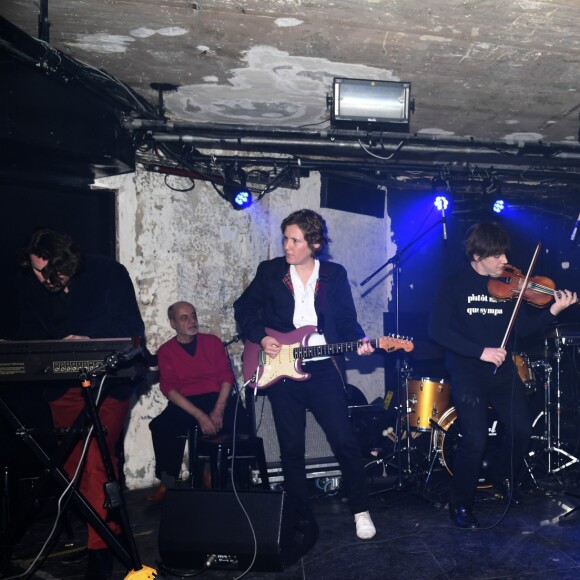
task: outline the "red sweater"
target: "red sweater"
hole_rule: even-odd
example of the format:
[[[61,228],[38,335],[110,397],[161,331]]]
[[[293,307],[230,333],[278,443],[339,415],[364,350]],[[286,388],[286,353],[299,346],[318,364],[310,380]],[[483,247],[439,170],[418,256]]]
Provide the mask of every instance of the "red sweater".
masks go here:
[[[229,359],[224,346],[220,339],[214,335],[197,333],[197,344],[195,356],[190,356],[177,341],[175,336],[162,345],[157,351],[161,390],[165,396],[172,390],[176,390],[185,397],[213,392],[219,392],[221,385],[225,382],[233,384],[234,378]]]

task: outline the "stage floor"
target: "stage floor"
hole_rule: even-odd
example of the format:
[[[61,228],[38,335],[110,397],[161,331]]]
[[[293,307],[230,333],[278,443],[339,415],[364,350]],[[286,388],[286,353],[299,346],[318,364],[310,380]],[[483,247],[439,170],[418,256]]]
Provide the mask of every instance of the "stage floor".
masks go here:
[[[328,494],[319,491],[319,482],[311,481],[313,492],[313,508],[320,530],[318,542],[295,563],[278,572],[268,571],[213,569],[202,571],[204,577],[215,580],[242,578],[288,580],[383,579],[511,579],[572,580],[580,577],[580,510],[562,518],[580,503],[579,465],[572,465],[558,476],[534,474],[536,479],[528,478],[524,491],[525,502],[523,507],[506,509],[506,503],[490,490],[482,489],[477,493],[476,512],[484,528],[476,531],[459,530],[451,524],[446,507],[449,479],[448,473],[436,471],[426,488],[420,479],[374,474],[368,479],[371,496],[371,511],[378,533],[370,542],[356,539],[352,517],[340,491],[331,488]],[[178,574],[163,572],[160,563],[158,533],[160,521],[168,518],[163,503],[150,503],[146,498],[151,489],[125,492],[132,530],[142,563],[158,571],[157,577],[172,579],[197,575],[199,571],[183,570]],[[84,525],[74,516],[70,516],[73,539],[62,534],[59,542],[33,578],[81,580],[86,566]],[[45,513],[30,529],[16,548],[4,577],[15,576],[24,572],[41,547],[54,515],[48,505]],[[233,532],[229,526],[232,516],[230,507],[211,515],[219,520],[225,537]],[[186,535],[191,528],[186,519],[171,516],[171,522]],[[127,571],[116,561],[113,576],[115,580],[125,578]],[[260,518],[275,518],[275,514],[260,513]]]

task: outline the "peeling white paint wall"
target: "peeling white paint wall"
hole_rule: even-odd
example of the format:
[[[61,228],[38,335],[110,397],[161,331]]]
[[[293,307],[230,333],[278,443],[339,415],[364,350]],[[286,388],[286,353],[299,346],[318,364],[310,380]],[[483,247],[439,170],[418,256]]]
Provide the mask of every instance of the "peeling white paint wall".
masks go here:
[[[162,175],[138,171],[133,174],[99,180],[97,185],[118,191],[118,258],[128,269],[133,279],[145,324],[149,349],[153,352],[173,335],[166,316],[167,307],[176,300],[189,300],[196,306],[202,331],[216,334],[224,340],[230,340],[236,333],[232,304],[253,277],[259,261],[282,254],[281,220],[292,211],[306,207],[320,211],[327,220],[332,243],[332,259],[343,264],[347,269],[360,320],[368,335],[373,338],[383,335],[383,318],[391,288],[391,279],[378,276],[374,283],[361,288],[360,282],[385,262],[396,251],[391,242],[390,221],[320,207],[320,181],[317,173],[303,180],[299,191],[277,189],[247,211],[236,211],[207,184],[198,181],[191,192],[172,191],[165,183]],[[148,424],[167,404],[156,383],[136,400],[131,412],[125,442],[125,474],[128,487],[132,489],[155,485],[153,452]],[[361,366],[348,370],[348,382],[362,390],[370,401],[385,396],[383,357],[366,357],[355,362]],[[238,375],[242,345],[235,343],[229,347]],[[176,188],[186,189],[191,183],[187,180],[175,179],[170,183]]]

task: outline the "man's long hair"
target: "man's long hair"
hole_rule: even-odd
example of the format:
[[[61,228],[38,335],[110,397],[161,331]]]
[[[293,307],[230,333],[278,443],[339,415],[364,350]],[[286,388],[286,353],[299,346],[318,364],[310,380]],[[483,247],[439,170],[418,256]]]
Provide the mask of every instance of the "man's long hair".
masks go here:
[[[314,256],[320,256],[326,249],[331,240],[328,235],[328,231],[326,222],[322,216],[312,210],[306,209],[302,209],[294,212],[285,218],[281,224],[281,230],[283,234],[287,226],[292,225],[297,225],[302,232],[306,241]],[[315,244],[319,244],[319,247],[314,247]]]
[[[52,284],[59,284],[59,274],[72,277],[80,271],[82,264],[82,255],[79,248],[68,235],[49,229],[42,229],[35,232],[26,246],[20,252],[20,267],[27,269],[31,268],[30,254],[33,254],[49,262],[42,271],[43,276]]]

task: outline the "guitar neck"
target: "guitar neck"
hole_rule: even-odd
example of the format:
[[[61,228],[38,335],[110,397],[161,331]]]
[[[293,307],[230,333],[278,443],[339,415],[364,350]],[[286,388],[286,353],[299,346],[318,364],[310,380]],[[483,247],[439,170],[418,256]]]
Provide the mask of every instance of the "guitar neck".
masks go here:
[[[333,356],[352,352],[356,352],[361,343],[359,340],[355,342],[338,343],[332,344],[321,345],[298,347],[292,349],[294,359],[306,359],[323,356]],[[379,342],[375,339],[371,339],[369,342],[373,348],[377,348]]]

